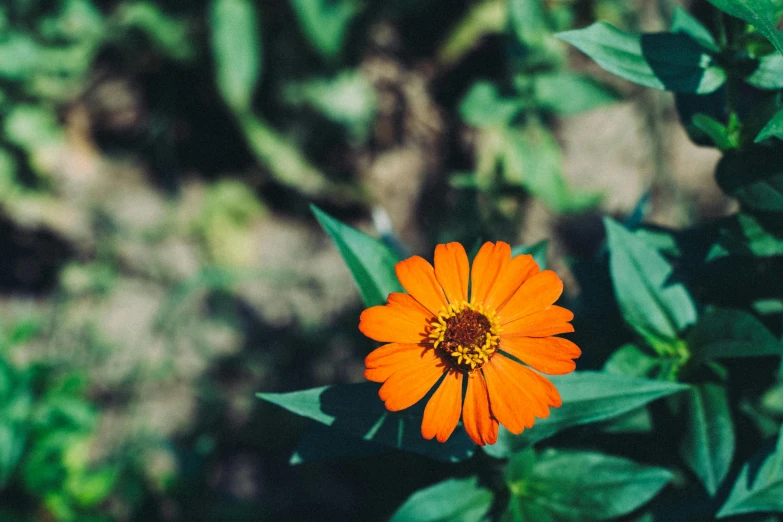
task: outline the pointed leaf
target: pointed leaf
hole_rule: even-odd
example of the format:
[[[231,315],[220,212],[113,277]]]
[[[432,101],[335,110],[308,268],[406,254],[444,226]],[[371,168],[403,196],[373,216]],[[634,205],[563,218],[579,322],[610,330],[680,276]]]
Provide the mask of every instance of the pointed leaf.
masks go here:
[[[325,57],[330,59],[336,57],[342,49],[350,22],[359,11],[357,2],[353,0],[290,0],[304,33],[312,45]]]
[[[494,84],[487,82],[477,82],[472,86],[459,105],[459,113],[463,120],[470,125],[477,127],[484,127],[498,125],[507,125],[521,111],[524,106],[521,99],[502,96]]]
[[[703,24],[680,6],[676,6],[673,14],[671,30],[674,33],[682,33],[686,34],[698,42],[708,50],[719,53],[720,49],[711,33]]]
[[[764,126],[755,139],[756,144],[757,143],[769,138],[774,137],[783,141],[783,109],[782,109],[776,113],[768,123]]]
[[[604,373],[582,371],[563,376],[548,377],[557,388],[562,398],[562,406],[551,410],[548,418],[536,420],[535,425],[520,435],[514,435],[501,427],[498,442],[492,446],[485,446],[484,451],[495,458],[506,458],[516,451],[553,435],[566,428],[605,420],[616,417],[662,397],[687,389],[687,386],[678,383],[658,381]]]
[[[779,434],[776,448],[773,453],[766,457],[758,470],[754,473],[752,463],[746,463],[742,469],[727,500],[718,513],[716,517],[722,517],[747,513],[776,511],[783,512],[783,428]]]
[[[604,520],[630,513],[652,499],[674,477],[671,472],[663,468],[641,465],[628,459],[591,452],[559,451],[550,449],[541,454],[535,463],[529,477],[516,478],[512,476],[509,484],[512,494],[508,511],[513,511],[516,505],[520,507],[519,512],[530,513],[530,505],[537,506],[550,513],[555,519],[578,520]],[[532,520],[524,516],[523,520]]]
[[[709,2],[719,9],[731,15],[741,19],[753,26],[773,44],[777,48],[779,52],[783,53],[783,37],[776,27],[779,20],[779,5],[770,0],[709,0]]]
[[[217,85],[227,105],[233,109],[240,112],[249,110],[253,94],[261,73],[261,41],[256,10],[250,0],[212,0],[210,11],[211,44],[215,63]]]
[[[709,311],[701,317],[688,336],[688,344],[694,357],[703,358],[745,357],[754,356],[783,355],[783,346],[767,328],[763,323],[750,313],[736,309],[717,308]]]
[[[688,395],[687,422],[685,435],[680,447],[680,452],[685,462],[701,480],[710,495],[714,495],[729,471],[734,451],[735,442],[733,425],[730,414],[726,388],[720,385],[709,383],[705,383],[691,388]]]
[[[636,34],[626,33],[605,22],[597,22],[586,28],[558,33],[558,37],[570,43],[592,58],[599,65],[608,71],[633,82],[646,86],[675,92],[705,94],[715,91],[725,82],[726,72],[717,66],[707,50],[685,33],[656,33]]]
[[[476,522],[481,521],[493,502],[493,494],[487,489],[479,487],[476,477],[465,479],[450,479],[420,490],[411,495],[399,509],[393,515],[390,522]]]
[[[328,446],[331,439],[338,449],[334,457],[345,456],[346,448],[342,441],[346,436],[384,446],[413,452],[446,462],[456,462],[469,458],[475,450],[475,445],[459,426],[445,444],[433,440],[425,440],[421,435],[424,400],[413,407],[396,413],[388,412],[378,396],[379,385],[375,383],[358,383],[323,387],[287,393],[257,393],[259,398],[282,407],[296,414],[311,419],[330,428],[322,431],[323,443]],[[355,455],[364,455],[369,452],[365,445],[357,443]],[[308,454],[299,452],[291,459],[295,462],[302,462]],[[316,452],[317,459],[324,458],[323,452]]]
[[[388,247],[381,242],[359,231],[336,220],[313,205],[311,209],[321,225],[336,244],[358,287],[365,305],[369,307],[384,304],[390,293],[404,291],[397,279],[394,267],[398,260]]]
[[[768,89],[773,90],[783,88],[783,56],[780,52],[773,52],[760,58],[757,66],[751,75],[745,79],[750,84],[761,89]]]
[[[672,267],[657,250],[640,237],[630,232],[609,218],[605,218],[610,259],[610,270],[615,291],[621,311],[626,321],[660,353],[666,351],[666,347],[674,344],[683,329],[696,321],[696,309],[689,293],[682,284],[672,280]]]

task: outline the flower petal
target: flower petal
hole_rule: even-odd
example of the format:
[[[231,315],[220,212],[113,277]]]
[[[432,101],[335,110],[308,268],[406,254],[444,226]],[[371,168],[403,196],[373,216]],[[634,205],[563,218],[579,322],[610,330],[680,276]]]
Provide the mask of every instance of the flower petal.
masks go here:
[[[451,370],[446,376],[425,407],[421,430],[423,438],[429,440],[435,437],[442,443],[446,441],[454,430],[459,420],[462,409],[462,388],[463,372]]]
[[[472,440],[478,445],[493,444],[497,441],[498,421],[491,415],[486,384],[481,371],[474,371],[467,374],[467,389],[462,413],[464,428]]]
[[[524,282],[509,300],[503,306],[498,309],[498,319],[501,325],[542,310],[553,304],[562,294],[563,284],[557,274],[550,270],[544,270],[532,276]]]
[[[514,257],[497,277],[495,283],[489,291],[484,300],[484,304],[487,308],[496,310],[501,308],[510,299],[523,283],[533,275],[540,271],[538,265],[530,254],[519,255]]]
[[[511,252],[510,246],[506,243],[500,241],[496,243],[487,242],[481,247],[474,260],[471,273],[471,291],[470,302],[476,304],[483,304],[486,298],[499,276],[510,262]]]
[[[527,337],[509,337],[501,336],[499,348],[528,365],[545,374],[556,375],[568,373],[575,369],[575,362],[571,359],[578,358],[581,354],[581,350],[572,342],[566,339],[558,337],[543,337],[539,338]]]
[[[375,382],[384,382],[393,374],[405,367],[415,365],[421,362],[434,360],[437,356],[434,349],[430,346],[415,344],[390,343],[382,346],[371,352],[365,359],[366,370],[363,375],[369,380]]]
[[[436,278],[446,295],[450,303],[468,300],[468,283],[470,271],[468,258],[464,248],[460,243],[453,242],[446,244],[440,244],[436,246],[434,257],[434,267]]]
[[[569,323],[573,318],[573,313],[566,309],[555,305],[544,310],[534,313],[513,321],[503,324],[500,329],[500,333],[502,337],[513,336],[544,337],[562,333],[573,332],[575,328]]]
[[[398,262],[395,266],[396,275],[406,291],[433,314],[437,315],[443,307],[448,304],[441,287],[436,278],[434,269],[426,260],[418,256],[414,256],[403,261]]]
[[[519,434],[525,429],[533,426],[535,419],[535,413],[542,413],[542,407],[540,402],[531,397],[516,381],[519,376],[508,367],[507,362],[514,362],[504,357],[495,356],[486,364],[482,368],[486,381],[489,394],[490,406],[495,417],[502,424],[512,433]]]
[[[386,408],[390,411],[398,411],[409,407],[422,399],[448,368],[441,360],[437,359],[420,362],[400,369],[388,378],[379,390],[379,397],[385,402]]]
[[[513,433],[521,433],[522,429],[532,427],[536,417],[545,418],[549,416],[551,407],[559,407],[562,403],[559,393],[551,382],[537,373],[524,366],[502,355],[497,355],[483,367],[490,392],[490,405],[500,422]]]
[[[412,297],[403,293],[393,293],[389,295],[387,305],[377,306],[366,309],[360,316],[359,330],[366,336],[381,342],[420,343],[426,341],[428,337],[426,329],[435,317]]]

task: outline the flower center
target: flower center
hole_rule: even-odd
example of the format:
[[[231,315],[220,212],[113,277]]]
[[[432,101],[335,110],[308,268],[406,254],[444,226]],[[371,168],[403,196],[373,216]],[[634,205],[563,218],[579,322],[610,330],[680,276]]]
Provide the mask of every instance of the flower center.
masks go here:
[[[498,342],[498,325],[493,313],[487,313],[481,305],[475,305],[463,301],[458,303],[453,303],[443,308],[436,321],[431,322],[432,329],[428,335],[434,342],[434,349],[440,350],[442,358],[457,369],[468,372],[479,368],[491,358],[497,350]]]

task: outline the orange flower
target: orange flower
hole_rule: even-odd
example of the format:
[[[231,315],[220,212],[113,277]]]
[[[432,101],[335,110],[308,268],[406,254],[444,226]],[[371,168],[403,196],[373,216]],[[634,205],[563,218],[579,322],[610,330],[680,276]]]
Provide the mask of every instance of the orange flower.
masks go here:
[[[535,417],[546,418],[550,408],[561,406],[561,398],[553,384],[534,370],[548,374],[566,374],[576,369],[574,361],[582,352],[573,342],[553,335],[573,331],[571,312],[553,304],[562,293],[563,283],[552,270],[541,271],[531,255],[519,255],[512,258],[509,244],[487,242],[478,251],[471,270],[465,250],[459,243],[440,244],[435,250],[434,267],[417,255],[396,264],[396,275],[407,293],[391,293],[387,305],[371,307],[361,314],[359,329],[368,337],[386,344],[370,353],[365,360],[367,380],[383,383],[378,393],[389,411],[406,409],[421,400],[435,384],[440,383],[425,407],[421,431],[424,438],[446,442],[461,418],[468,434],[479,446],[497,441],[498,423],[517,434],[533,426]],[[463,380],[467,381],[465,397],[463,402]],[[468,295],[469,275],[472,288]]]

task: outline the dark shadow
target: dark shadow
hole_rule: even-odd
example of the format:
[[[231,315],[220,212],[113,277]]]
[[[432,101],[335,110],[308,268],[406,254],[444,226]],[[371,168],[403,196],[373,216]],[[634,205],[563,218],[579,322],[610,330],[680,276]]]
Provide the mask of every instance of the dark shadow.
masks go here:
[[[57,286],[60,269],[76,255],[71,245],[55,233],[46,229],[27,229],[22,227],[0,214],[0,252],[4,252],[0,259],[0,292],[39,295],[47,295]]]

